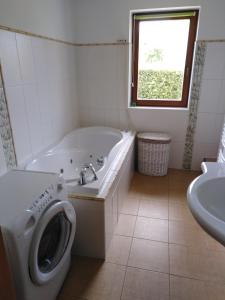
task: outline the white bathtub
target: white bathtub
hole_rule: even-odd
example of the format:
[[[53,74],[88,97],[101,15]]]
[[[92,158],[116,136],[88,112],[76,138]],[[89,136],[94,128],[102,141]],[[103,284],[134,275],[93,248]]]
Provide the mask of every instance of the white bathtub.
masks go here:
[[[47,172],[62,173],[63,176],[67,183],[69,192],[80,194],[95,195],[99,194],[109,171],[112,170],[123,149],[131,136],[131,132],[123,132],[116,129],[104,127],[89,127],[78,129],[68,134],[54,147],[42,154],[26,165],[25,169]],[[93,182],[93,175],[89,170],[87,173],[87,184],[83,185],[80,184],[80,172],[84,165],[92,163],[96,171],[98,179]],[[97,162],[97,160],[103,160],[103,165]]]

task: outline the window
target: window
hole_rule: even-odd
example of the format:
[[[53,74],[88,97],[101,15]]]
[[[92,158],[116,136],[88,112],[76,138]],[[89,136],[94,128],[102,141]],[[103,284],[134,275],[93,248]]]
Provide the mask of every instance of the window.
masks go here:
[[[132,79],[131,88],[132,106],[187,107],[192,66],[193,54],[197,28],[198,14],[196,9],[191,11],[181,11],[153,13],[137,13],[133,14],[132,49]]]

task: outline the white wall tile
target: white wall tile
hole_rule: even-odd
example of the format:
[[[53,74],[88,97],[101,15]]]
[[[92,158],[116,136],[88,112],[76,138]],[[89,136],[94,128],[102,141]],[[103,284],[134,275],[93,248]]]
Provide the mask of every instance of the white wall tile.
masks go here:
[[[183,156],[184,150],[184,143],[182,142],[176,142],[172,141],[170,149],[170,154],[169,167],[172,168],[178,169],[182,169]]]
[[[16,151],[19,163],[23,162],[58,140],[64,135],[79,125],[77,92],[76,83],[76,72],[75,47],[70,46],[55,42],[0,30],[0,56],[3,68],[3,75],[6,85],[6,89]]]
[[[130,109],[129,112],[132,123],[135,127],[137,131],[149,131],[166,132],[172,135],[172,140],[177,142],[180,141],[184,141],[186,133],[188,113],[187,111],[160,110],[137,109]]]
[[[41,39],[32,37],[31,38],[32,51],[34,60],[35,77],[38,83],[39,82],[47,82],[48,79],[49,81],[49,70],[48,65],[47,48],[47,44],[46,40]]]
[[[28,125],[27,114],[24,96],[23,91],[23,86],[18,86],[16,87],[8,87],[6,90],[6,94],[8,102],[10,116],[15,146],[17,158],[19,164],[24,162],[31,157],[31,148],[29,132]]]
[[[217,112],[221,113],[225,113],[225,80],[222,80],[221,89],[218,101]]]
[[[62,45],[56,42],[48,41],[46,41],[45,44],[45,50],[46,52],[44,54],[47,61],[48,77],[48,79],[54,81],[58,81],[62,79],[65,71],[63,70],[62,51]]]
[[[218,109],[220,108],[219,101],[221,93],[222,85],[222,80],[203,80],[202,82],[200,94],[200,99],[198,112],[205,112],[214,113],[218,112],[218,113],[222,112]]]
[[[37,93],[36,85],[34,84],[30,84],[28,85],[24,85],[24,94],[26,106],[28,122],[29,134],[30,135],[31,147],[33,156],[42,150],[43,146],[42,142],[43,140],[42,133],[42,126],[39,103]]]
[[[197,125],[195,135],[195,142],[202,143],[219,143],[219,139],[221,131],[223,119],[223,114],[202,113],[198,113]]]
[[[214,143],[218,143],[219,145],[221,135],[222,133],[223,124],[224,120],[224,114],[216,114],[214,115],[215,117],[215,126],[214,137],[213,141]]]
[[[23,83],[26,84],[30,83],[34,83],[35,79],[34,66],[33,54],[32,52],[31,39],[30,37],[22,34],[16,34],[16,40],[20,65],[21,74]]]
[[[108,108],[106,109],[105,110],[105,126],[116,128],[120,128],[120,116],[119,109]]]
[[[98,107],[94,106],[96,107],[91,107],[88,109],[88,113],[86,121],[86,124],[89,126],[105,126],[105,118],[106,120],[105,113],[105,109],[100,106],[101,107]]]
[[[6,86],[14,86],[20,84],[21,84],[21,77],[19,65],[19,60],[17,50],[16,39],[16,35],[15,33],[2,30],[0,30],[0,59],[1,61],[4,80]]]
[[[207,48],[205,60],[205,64],[203,72],[203,78],[206,79],[220,79],[224,78],[225,64],[225,43],[208,43]]]
[[[202,162],[204,158],[215,158],[217,157],[218,147],[218,143],[202,143],[196,142],[194,145],[193,155],[192,168],[194,170],[200,170],[201,162]]]
[[[120,129],[125,130],[126,130],[130,129],[135,130],[135,129],[130,122],[130,119],[128,109],[120,109],[122,108],[119,109],[120,121],[119,123]]]
[[[37,85],[37,89],[38,99],[40,107],[41,125],[41,129],[43,138],[42,143],[44,148],[51,144],[55,141],[53,133],[52,122],[52,111],[54,108],[53,104],[53,100],[49,89],[49,83],[47,82],[39,82]]]

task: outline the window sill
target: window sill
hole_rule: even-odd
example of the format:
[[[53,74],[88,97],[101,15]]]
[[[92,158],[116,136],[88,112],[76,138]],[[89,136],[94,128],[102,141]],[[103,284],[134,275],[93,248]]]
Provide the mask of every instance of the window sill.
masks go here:
[[[128,106],[128,109],[131,110],[153,110],[174,111],[189,111],[189,107],[186,108],[182,107],[152,107],[148,106],[150,107],[134,106]]]

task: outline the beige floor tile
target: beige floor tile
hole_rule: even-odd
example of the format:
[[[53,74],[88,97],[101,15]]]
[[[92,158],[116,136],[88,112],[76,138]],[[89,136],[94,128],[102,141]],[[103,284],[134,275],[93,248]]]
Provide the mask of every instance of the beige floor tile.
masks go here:
[[[221,251],[225,252],[225,247],[221,244],[208,234],[209,233],[204,232],[205,238],[205,245],[206,249],[213,251]]]
[[[131,185],[135,185],[137,182],[140,185],[147,186],[152,185],[150,186],[154,186],[158,184],[161,186],[163,182],[165,184],[169,182],[169,177],[168,175],[164,176],[151,176],[142,174],[138,172],[135,172],[133,177],[132,180]]]
[[[180,277],[174,276],[170,276],[170,299],[173,300],[224,300],[225,296],[225,285],[219,285],[215,283],[206,282],[198,280],[191,279]]]
[[[187,203],[187,192],[186,188],[183,192],[183,190],[169,190],[168,197],[170,202],[171,201],[177,201]]]
[[[158,300],[169,300],[169,276],[166,274],[133,268],[128,267],[126,273],[124,285],[121,300],[147,300],[151,299]]]
[[[136,216],[128,215],[124,214],[120,214],[119,220],[116,228],[115,233],[116,235],[133,236],[136,220]]]
[[[171,243],[175,243],[194,247],[195,248],[200,248],[211,251],[220,251],[225,252],[225,247],[217,241],[206,232],[205,232],[199,224],[194,220],[193,222],[189,223],[188,223],[181,221],[169,221],[169,242]]]
[[[171,244],[169,245],[170,261],[170,273],[174,275],[183,276],[196,279],[212,281],[213,282],[225,282],[225,253],[221,251],[217,251],[201,250],[191,247],[184,246],[180,245]]]
[[[162,177],[158,176],[150,176],[138,175],[138,177],[134,177],[131,186],[130,191],[130,195],[134,197],[147,197],[151,196],[153,192],[166,193],[166,198],[168,195],[168,178],[165,176]]]
[[[148,188],[152,189],[152,188],[164,190],[168,190],[169,182],[169,177],[167,176],[148,176],[149,180],[143,184],[147,190]]]
[[[168,219],[168,201],[156,199],[141,199],[138,213],[139,216],[149,217],[163,219]]]
[[[153,186],[149,185],[150,186],[143,186],[140,188],[137,186],[131,187],[128,194],[130,198],[154,198],[160,198],[163,200],[168,200],[168,188],[164,187],[157,186]]]
[[[170,170],[169,171],[169,189],[178,190],[187,189],[189,185],[200,173],[195,171],[174,170],[172,170],[172,169]]]
[[[169,201],[169,220],[181,221],[184,222],[194,224],[192,225],[196,224],[196,222],[187,204],[181,201]]]
[[[126,265],[128,260],[130,250],[132,239],[131,237],[120,236],[118,235],[114,235],[110,244],[109,248],[107,252],[106,258],[106,262],[116,263],[117,264]]]
[[[128,262],[128,266],[130,266],[140,268],[167,273],[169,269],[168,256],[168,244],[159,242],[141,239],[138,239],[134,238],[132,244],[129,258]]]
[[[174,243],[189,246],[200,248],[205,248],[206,244],[206,237],[204,232],[198,225],[194,223],[192,224],[180,221],[175,221],[171,220],[170,222],[169,220],[169,243]]]
[[[151,186],[149,187],[142,190],[144,191],[140,194],[140,198],[151,199],[156,200],[154,199],[168,201],[168,189],[164,187],[165,188],[159,187],[161,188],[155,187],[151,187]]]
[[[114,300],[119,300],[122,292],[122,288],[125,275],[125,267],[118,265],[109,263],[105,263],[101,260],[92,259],[86,258],[80,258],[72,263],[72,267],[67,278],[66,279],[62,290],[57,300],[85,300],[83,299],[92,300],[103,300],[107,299]]]
[[[166,220],[157,219],[142,217],[137,217],[137,219],[134,233],[134,237],[148,239],[157,241],[168,242],[168,221]]]
[[[121,211],[121,213],[125,214],[136,215],[138,214],[139,205],[140,201],[139,198],[137,198],[127,197],[124,201]]]
[[[134,174],[131,182],[131,186],[138,184],[139,185],[143,186],[149,183],[150,177],[146,175],[142,174],[138,172],[135,172]]]
[[[128,198],[140,198],[140,196],[143,190],[143,187],[139,186],[141,185],[136,184],[134,185],[132,185],[129,190],[128,193]]]

